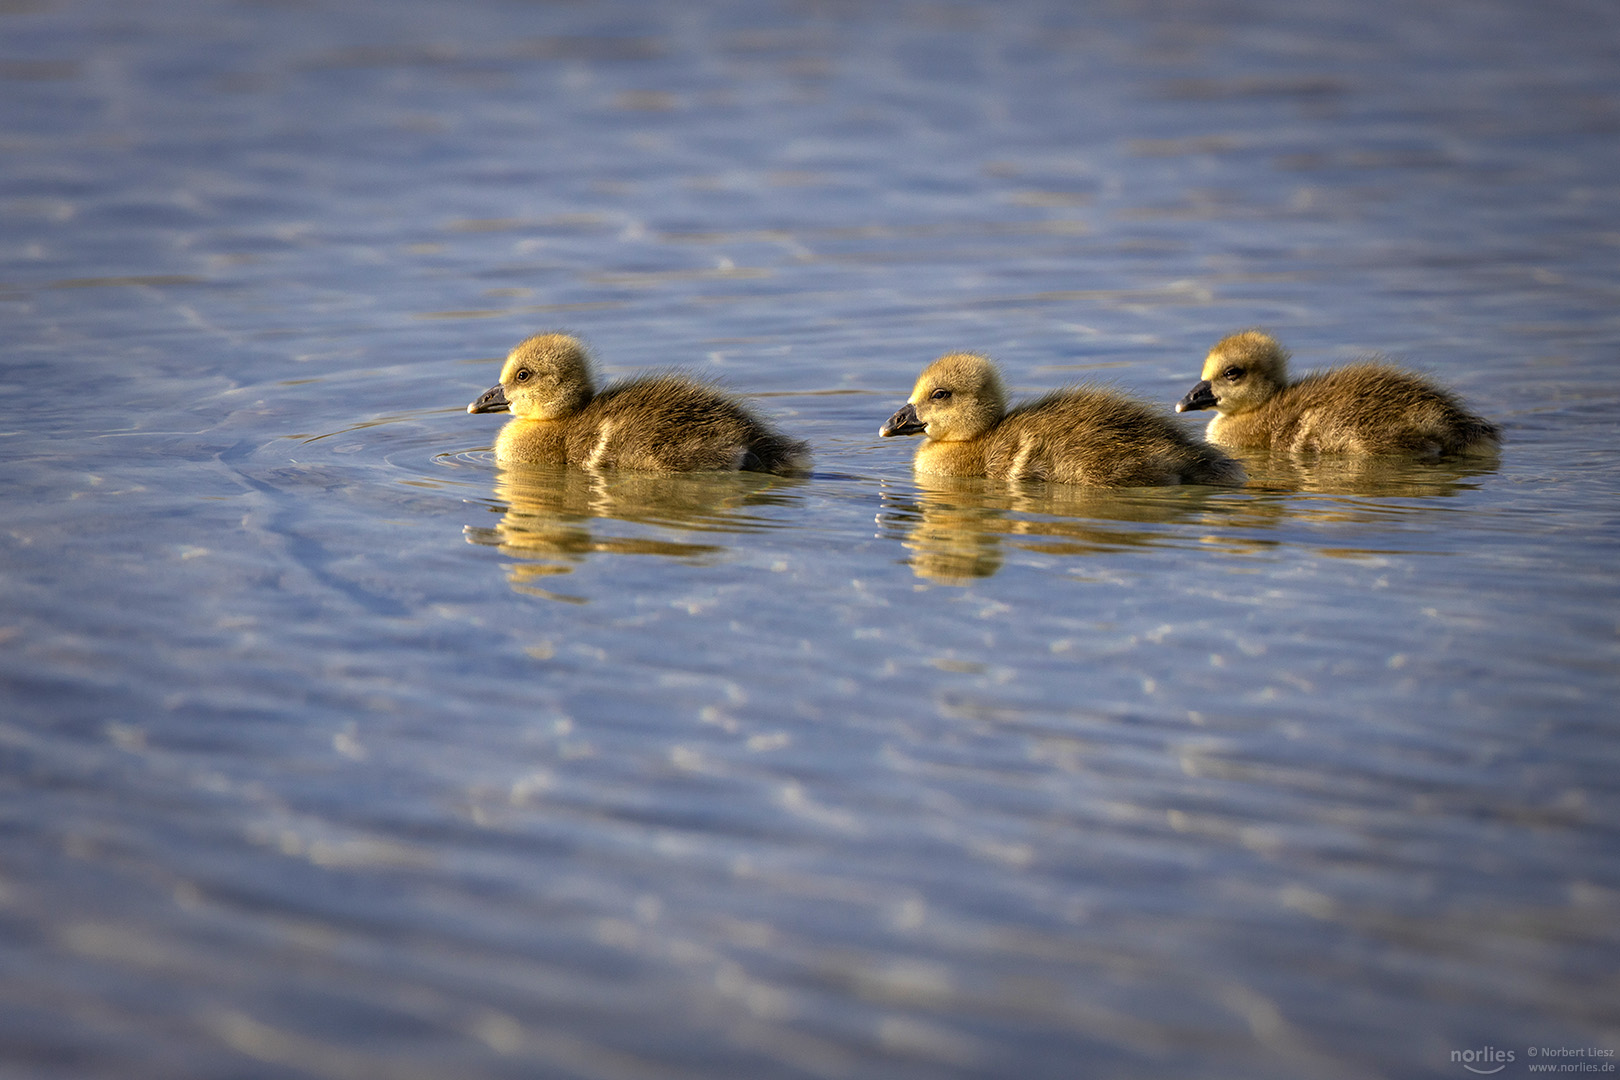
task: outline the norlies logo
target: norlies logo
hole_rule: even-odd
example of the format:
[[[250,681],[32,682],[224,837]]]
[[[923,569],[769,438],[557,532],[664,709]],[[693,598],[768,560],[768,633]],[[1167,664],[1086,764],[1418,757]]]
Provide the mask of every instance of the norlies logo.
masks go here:
[[[1501,1072],[1507,1065],[1515,1060],[1515,1052],[1487,1046],[1476,1049],[1458,1050],[1451,1051],[1451,1062],[1462,1064],[1465,1069],[1480,1075],[1491,1075]]]

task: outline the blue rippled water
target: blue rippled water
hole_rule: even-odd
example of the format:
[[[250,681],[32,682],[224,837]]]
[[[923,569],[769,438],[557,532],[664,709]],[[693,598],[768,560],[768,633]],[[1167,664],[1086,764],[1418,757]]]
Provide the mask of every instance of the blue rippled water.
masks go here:
[[[6,1077],[1414,1077],[1523,1072],[1548,1049],[1620,1050],[1618,416],[1620,412],[1620,11],[1602,2],[1427,4],[1300,2],[841,4],[10,0],[0,8],[0,1063]],[[1099,492],[914,478],[905,442],[875,436],[929,358],[966,347],[995,355],[1019,394],[1092,379],[1170,406],[1219,336],[1255,324],[1279,334],[1303,370],[1380,352],[1447,382],[1506,431],[1500,459],[1423,465],[1252,458],[1247,488]],[[609,376],[674,364],[728,384],[817,450],[810,477],[651,477],[497,467],[494,418],[464,413],[520,337],[556,327],[587,337]]]

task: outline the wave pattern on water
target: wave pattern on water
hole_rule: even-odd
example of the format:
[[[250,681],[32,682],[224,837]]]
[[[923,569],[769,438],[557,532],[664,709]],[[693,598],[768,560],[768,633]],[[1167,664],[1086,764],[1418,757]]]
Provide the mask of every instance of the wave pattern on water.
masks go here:
[[[0,3],[0,307],[6,340],[0,384],[0,816],[4,822],[0,1072],[21,1077],[706,1077],[1418,1076],[1444,1072],[1462,1047],[1605,1046],[1620,1029],[1616,567],[1615,360],[1620,17],[1611,3],[1397,5],[1330,0],[1087,5],[1027,0],[949,5],[342,3],[266,5]],[[996,356],[1016,397],[1091,379],[1171,407],[1220,335],[1255,324],[1279,334],[1303,371],[1379,352],[1451,385],[1507,433],[1499,458],[1414,465],[1249,455],[1247,488],[1091,492],[914,477],[908,441],[875,436],[930,358],[963,347]],[[661,476],[500,467],[490,450],[500,418],[465,414],[516,340],[550,327],[584,335],[608,379],[671,365],[722,381],[817,450],[809,477]]]

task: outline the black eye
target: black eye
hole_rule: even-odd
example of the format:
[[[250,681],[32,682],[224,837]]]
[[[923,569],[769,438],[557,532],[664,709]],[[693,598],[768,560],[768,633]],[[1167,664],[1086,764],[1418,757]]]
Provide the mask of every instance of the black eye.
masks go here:
[[[933,400],[944,400],[950,398],[952,392],[947,389],[941,388],[936,390],[930,395]]]
[[[515,377],[518,382],[526,381],[530,376],[531,373],[526,369],[520,369],[517,373]]]
[[[1222,373],[1222,378],[1232,381],[1236,381],[1242,378],[1245,373],[1244,369],[1240,367],[1234,366],[1226,369]]]

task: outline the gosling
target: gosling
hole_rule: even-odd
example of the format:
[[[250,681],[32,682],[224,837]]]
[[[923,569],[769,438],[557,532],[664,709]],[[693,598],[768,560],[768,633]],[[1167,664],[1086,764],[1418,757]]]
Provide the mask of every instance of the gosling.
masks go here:
[[[1219,450],[1188,436],[1171,420],[1145,404],[1109,390],[1084,386],[1056,391],[1008,411],[1001,377],[992,360],[974,353],[954,353],[940,357],[923,370],[908,401],[880,429],[879,436],[925,435],[914,456],[914,470],[927,475],[1046,481],[1107,488],[1185,484],[1241,485],[1245,477],[1240,465]]]
[[[574,336],[552,332],[527,338],[511,351],[503,366],[499,382],[466,407],[469,413],[510,412],[513,418],[499,431],[494,450],[501,463],[563,464],[594,469],[615,468],[667,473],[707,470],[739,470],[783,474],[806,472],[811,462],[808,445],[780,434],[738,401],[717,388],[676,373],[654,373],[615,383],[597,392],[586,347]]]
[[[1254,329],[1225,337],[1209,352],[1202,369],[1202,378],[1175,407],[1178,412],[1213,408],[1217,412],[1206,427],[1206,440],[1224,447],[1351,455],[1405,455],[1431,458],[1454,454],[1492,452],[1500,443],[1498,426],[1468,411],[1456,396],[1418,376],[1381,362],[1363,362],[1289,381],[1287,366],[1288,354],[1273,337]]]

